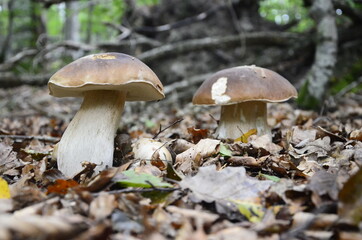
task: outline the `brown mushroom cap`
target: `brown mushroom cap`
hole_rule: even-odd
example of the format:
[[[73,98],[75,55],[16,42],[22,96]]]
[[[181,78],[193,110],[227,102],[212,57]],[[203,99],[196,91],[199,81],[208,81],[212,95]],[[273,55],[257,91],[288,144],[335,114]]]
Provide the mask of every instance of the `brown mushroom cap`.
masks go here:
[[[150,101],[164,98],[163,88],[162,84],[156,75],[149,67],[139,60],[134,57],[120,53],[104,53],[85,56],[65,66],[54,74],[49,80],[48,85],[51,95],[58,97],[78,97],[83,95],[83,92],[93,90],[115,90],[127,92],[126,97],[126,101]]]
[[[264,68],[253,66],[240,66],[222,70],[214,74],[202,84],[194,95],[193,100],[193,104],[218,105],[227,105],[241,102],[250,101],[279,102],[285,101],[293,97],[297,97],[297,92],[293,85],[287,80],[276,72]]]

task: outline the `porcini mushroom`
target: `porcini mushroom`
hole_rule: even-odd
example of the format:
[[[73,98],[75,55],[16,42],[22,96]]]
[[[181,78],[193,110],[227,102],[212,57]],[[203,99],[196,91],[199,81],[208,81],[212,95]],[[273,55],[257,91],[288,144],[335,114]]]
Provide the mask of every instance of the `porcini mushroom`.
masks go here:
[[[195,93],[192,102],[196,105],[221,105],[220,121],[217,129],[215,133],[218,138],[228,138],[235,139],[253,129],[257,129],[257,135],[263,135],[267,134],[271,140],[271,133],[270,128],[267,123],[267,102],[283,102],[293,97],[297,97],[297,92],[293,85],[287,80],[276,72],[264,68],[253,66],[240,66],[219,71],[203,82],[203,83]]]
[[[82,168],[81,163],[85,161],[97,164],[96,171],[100,171],[108,166],[112,166],[114,147],[114,139],[123,110],[125,101],[150,101],[164,98],[163,85],[153,71],[141,61],[128,55],[119,53],[105,53],[101,54],[96,54],[83,57],[67,65],[55,73],[50,79],[48,83],[50,94],[56,97],[84,97],[83,103],[64,133],[57,147],[56,157],[59,170],[69,177],[79,172]]]

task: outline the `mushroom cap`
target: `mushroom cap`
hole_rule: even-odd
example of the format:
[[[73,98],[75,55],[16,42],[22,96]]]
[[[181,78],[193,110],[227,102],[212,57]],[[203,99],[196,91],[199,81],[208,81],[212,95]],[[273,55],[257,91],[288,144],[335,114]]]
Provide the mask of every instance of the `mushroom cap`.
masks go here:
[[[297,97],[298,93],[292,84],[282,76],[275,72],[264,68],[253,66],[240,66],[219,71],[203,82],[203,83],[195,93],[193,99],[193,104],[216,105],[228,105],[248,101],[280,102],[285,101],[293,97]]]
[[[126,92],[126,101],[150,101],[164,98],[163,88],[162,84],[154,72],[145,64],[136,58],[125,54],[112,52],[110,53],[105,53],[89,55],[76,60],[65,66],[56,72],[50,79],[48,83],[50,94],[56,97],[79,97],[83,96],[83,92],[93,90],[113,90]]]

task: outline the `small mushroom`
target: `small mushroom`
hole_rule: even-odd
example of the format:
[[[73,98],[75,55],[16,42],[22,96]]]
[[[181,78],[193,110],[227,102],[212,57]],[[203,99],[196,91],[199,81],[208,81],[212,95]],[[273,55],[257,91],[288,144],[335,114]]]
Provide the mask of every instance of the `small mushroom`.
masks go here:
[[[206,80],[202,84],[194,95],[193,100],[193,104],[198,105],[221,105],[220,121],[215,134],[219,138],[226,138],[235,139],[252,129],[256,129],[259,136],[267,134],[271,138],[271,133],[270,128],[267,123],[267,102],[283,102],[293,97],[297,97],[297,92],[293,85],[283,77],[275,72],[264,68],[253,66],[240,66],[219,71]]]
[[[81,163],[85,161],[97,164],[96,172],[112,166],[114,147],[114,139],[123,110],[125,101],[150,101],[164,98],[163,88],[162,84],[154,72],[147,66],[139,60],[126,54],[116,53],[105,53],[101,54],[96,54],[83,57],[67,65],[55,73],[50,79],[48,83],[50,94],[56,97],[85,97],[79,110],[70,123],[67,128],[58,144],[56,156],[58,167],[65,175],[70,177],[79,172],[82,168]]]

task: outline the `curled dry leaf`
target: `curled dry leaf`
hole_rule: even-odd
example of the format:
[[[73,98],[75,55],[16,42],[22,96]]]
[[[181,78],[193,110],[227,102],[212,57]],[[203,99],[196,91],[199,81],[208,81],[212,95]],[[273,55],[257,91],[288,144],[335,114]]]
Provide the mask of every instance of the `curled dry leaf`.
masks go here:
[[[208,236],[207,240],[215,240],[234,239],[242,239],[255,240],[259,239],[257,234],[256,233],[256,232],[250,230],[242,227],[238,227],[234,226],[236,227],[232,227],[220,230],[220,231],[213,233]]]
[[[208,134],[208,129],[199,129],[191,128],[187,128],[188,133],[191,134],[192,142],[196,144],[202,139],[203,139],[207,138]]]
[[[218,151],[217,149],[220,143],[220,141],[219,140],[209,139],[201,139],[196,145],[181,153],[176,156],[176,165],[178,166],[178,170],[184,173],[188,173],[192,171],[193,167],[197,167],[200,166],[202,159],[209,157],[217,153]]]
[[[71,179],[67,180],[61,179],[57,179],[52,185],[48,186],[46,195],[47,194],[52,194],[50,193],[59,194],[66,194],[70,188],[74,188],[74,187],[78,186],[78,183],[75,181]]]
[[[361,186],[362,178],[362,168],[360,168],[358,172],[349,178],[348,180],[344,185],[340,192],[338,197],[340,201],[339,200],[338,212],[341,217],[351,221],[356,224],[362,223],[362,184]]]
[[[359,130],[355,130],[350,133],[349,138],[349,139],[354,140],[362,141],[362,131],[360,128]]]
[[[266,150],[270,153],[272,154],[276,154],[280,152],[283,148],[280,146],[271,142],[270,138],[268,135],[264,135],[260,136],[253,135],[249,137],[250,143],[254,148],[262,148]]]
[[[43,216],[35,215],[19,216],[7,214],[2,214],[0,217],[0,236],[2,240],[19,239],[70,239],[78,234],[83,231],[86,230],[87,226],[84,219],[78,215],[66,216]]]
[[[176,154],[182,153],[183,152],[196,145],[194,144],[189,142],[183,139],[174,139],[176,140],[172,140],[168,145]]]
[[[16,152],[13,151],[13,148],[8,141],[1,141],[0,139],[0,175],[4,174],[7,171],[22,165],[22,163],[17,159]]]
[[[204,201],[209,202],[227,200],[249,200],[258,197],[259,193],[267,190],[274,182],[267,180],[263,181],[247,176],[245,168],[241,167],[228,167],[222,170],[217,171],[214,166],[209,166],[205,167],[201,167],[196,175],[192,177],[185,177],[179,184],[184,189],[190,189],[192,192],[193,200],[197,202]]]
[[[109,194],[105,192],[103,192],[98,195],[98,197],[94,199],[91,203],[89,207],[90,215],[93,219],[98,220],[96,221],[102,220],[109,216],[117,206],[115,195]]]

